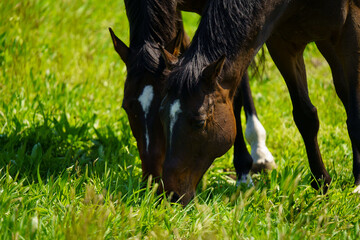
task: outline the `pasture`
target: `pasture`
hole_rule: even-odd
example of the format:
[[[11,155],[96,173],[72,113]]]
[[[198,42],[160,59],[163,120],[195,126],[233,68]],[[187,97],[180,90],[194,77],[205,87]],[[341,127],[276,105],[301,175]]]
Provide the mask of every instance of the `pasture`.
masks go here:
[[[251,188],[241,187],[237,188],[233,179],[235,172],[232,162],[232,150],[215,161],[198,186],[196,198],[185,208],[178,204],[170,204],[166,199],[156,194],[157,186],[150,183],[141,183],[141,164],[134,138],[131,133],[125,111],[121,108],[126,68],[113,48],[107,27],[112,27],[119,38],[128,43],[129,31],[123,1],[93,0],[89,1],[8,0],[0,2],[0,239],[7,239],[248,239],[358,239],[360,235],[360,197],[352,194],[353,186],[351,144],[347,133],[345,111],[334,90],[330,69],[314,45],[309,45],[305,52],[310,98],[318,110],[320,122],[319,143],[326,167],[333,179],[327,195],[322,195],[310,187],[311,175],[302,138],[293,121],[291,101],[285,83],[267,54],[264,75],[251,77],[250,83],[259,117],[267,132],[267,145],[274,156],[279,169],[253,176],[255,186]],[[185,27],[190,36],[195,32],[199,18],[194,14],[184,13]]]

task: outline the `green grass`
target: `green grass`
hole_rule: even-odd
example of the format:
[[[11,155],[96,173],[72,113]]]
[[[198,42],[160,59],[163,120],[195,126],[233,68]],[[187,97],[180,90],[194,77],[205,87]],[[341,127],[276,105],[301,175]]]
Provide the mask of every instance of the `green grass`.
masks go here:
[[[115,238],[180,239],[359,239],[360,205],[359,196],[353,195],[352,156],[351,145],[346,130],[344,109],[336,95],[328,66],[313,45],[309,46],[305,54],[307,65],[310,97],[318,110],[321,126],[319,134],[319,142],[325,163],[333,179],[328,196],[320,195],[310,187],[310,173],[302,140],[293,122],[291,102],[285,84],[268,56],[266,64],[266,72],[262,80],[252,79],[251,86],[260,119],[267,131],[267,144],[274,156],[279,167],[277,171],[254,176],[255,187],[250,189],[236,188],[230,175],[234,173],[231,151],[215,161],[199,185],[197,198],[184,208],[176,204],[171,204],[164,198],[155,194],[157,185],[141,184],[141,164],[137,151],[136,142],[131,133],[125,112],[121,108],[126,68],[115,52],[107,29],[110,25],[119,37],[128,44],[128,24],[122,1],[91,1],[9,0],[0,2],[0,239],[111,239]],[[197,28],[198,17],[187,12],[184,16],[187,30],[191,36]]]

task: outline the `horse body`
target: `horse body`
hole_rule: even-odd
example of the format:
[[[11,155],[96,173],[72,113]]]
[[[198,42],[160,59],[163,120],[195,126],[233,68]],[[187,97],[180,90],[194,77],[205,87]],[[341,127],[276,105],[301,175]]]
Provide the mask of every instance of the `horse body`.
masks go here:
[[[158,112],[164,86],[164,73],[166,64],[161,57],[161,50],[158,45],[165,46],[166,50],[177,55],[189,45],[189,40],[184,31],[180,13],[177,7],[182,10],[192,11],[201,14],[207,1],[203,0],[199,1],[190,0],[182,1],[177,5],[177,0],[125,0],[125,4],[130,26],[130,44],[129,48],[110,31],[116,50],[127,66],[127,78],[125,82],[124,92],[123,107],[127,113],[133,134],[136,139],[140,156],[142,162],[143,178],[149,176],[158,177],[162,175],[162,165],[165,155],[165,138]],[[246,130],[256,137],[249,138],[254,151],[259,154],[254,155],[255,161],[263,165],[255,164],[260,169],[276,166],[272,156],[265,144],[265,132],[261,124],[257,119],[256,112],[248,85],[248,78],[244,81],[246,89],[238,101],[247,100],[246,111],[251,117],[249,121],[256,124],[248,124],[253,127]],[[247,150],[241,130],[240,106],[235,113],[237,119],[238,133],[234,149],[234,162],[236,169],[244,169],[247,173],[252,165],[252,159]],[[260,135],[254,132],[257,128],[263,130]]]
[[[194,194],[196,185],[215,157],[224,154],[233,143],[236,126],[231,107],[236,95],[236,91],[242,77],[257,51],[266,42],[271,56],[285,80],[292,100],[294,120],[304,140],[311,170],[314,176],[313,187],[318,188],[318,181],[324,181],[324,191],[326,191],[331,179],[324,166],[320,153],[317,140],[319,122],[316,109],[309,100],[303,53],[306,45],[314,40],[332,69],[336,91],[344,105],[348,116],[347,125],[353,148],[355,185],[360,185],[360,25],[360,11],[358,1],[352,0],[330,1],[320,0],[314,1],[292,0],[256,0],[252,1],[238,0],[213,0],[207,7],[198,29],[188,50],[168,77],[168,93],[161,105],[161,119],[164,126],[167,153],[164,164],[163,177],[166,190],[174,192],[177,197],[183,196],[182,203],[187,204]],[[181,111],[170,135],[168,130],[167,107],[175,101],[179,101]],[[186,144],[187,148],[181,148],[181,144]],[[200,122],[205,124],[198,127]]]

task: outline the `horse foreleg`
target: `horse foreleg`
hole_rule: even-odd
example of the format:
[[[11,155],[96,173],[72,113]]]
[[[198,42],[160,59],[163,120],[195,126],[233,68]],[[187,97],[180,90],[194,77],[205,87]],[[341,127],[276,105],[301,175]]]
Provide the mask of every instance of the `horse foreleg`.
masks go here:
[[[241,84],[241,93],[243,101],[244,109],[246,117],[246,126],[245,137],[247,141],[251,147],[251,155],[253,159],[252,172],[259,172],[263,170],[270,170],[277,167],[274,161],[274,157],[268,149],[266,145],[266,132],[263,126],[259,120],[257,114],[254,104],[251,91],[249,84],[249,78],[247,72],[246,72],[243,77]]]
[[[320,152],[318,144],[317,135],[319,128],[319,121],[316,108],[312,104],[309,97],[308,92],[305,66],[303,58],[303,54],[306,44],[296,44],[285,40],[280,36],[274,35],[266,42],[271,56],[282,75],[287,85],[293,105],[293,115],[295,123],[301,134],[305,144],[310,167],[313,174],[314,180],[311,185],[317,190],[319,187],[319,182],[324,182],[323,190],[326,192],[331,181],[331,179],[325,168]]]
[[[235,119],[236,119],[236,126],[237,132],[234,144],[234,154],[233,161],[234,165],[237,175],[237,184],[243,183],[247,182],[250,176],[249,174],[252,167],[253,161],[251,156],[247,149],[243,134],[241,122],[241,118],[242,98],[242,93],[239,87],[234,98],[233,106]],[[252,184],[251,177],[250,179],[250,184]]]

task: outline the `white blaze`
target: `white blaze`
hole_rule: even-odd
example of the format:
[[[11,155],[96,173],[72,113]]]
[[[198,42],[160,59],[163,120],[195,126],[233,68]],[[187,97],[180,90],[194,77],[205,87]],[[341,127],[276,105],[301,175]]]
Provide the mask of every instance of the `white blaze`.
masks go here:
[[[178,117],[178,114],[181,113],[181,109],[180,100],[178,99],[171,104],[170,109],[170,136],[169,134],[170,140],[170,148],[171,146],[172,134],[173,128]]]
[[[153,86],[149,85],[148,85],[146,86],[145,86],[142,93],[139,97],[138,100],[140,103],[145,114],[145,121],[147,120],[147,116],[149,112],[152,100],[153,100],[154,94],[153,90]],[[149,137],[147,125],[145,125],[145,131],[146,147],[146,151],[148,151],[149,141]]]
[[[264,164],[267,162],[272,163],[274,162],[274,158],[268,149],[265,142],[266,142],[266,132],[264,128],[256,116],[257,115],[253,115],[249,116],[248,114],[247,119],[245,137],[248,143],[250,144],[251,148],[251,155],[254,161],[254,165],[256,163],[260,164]]]

